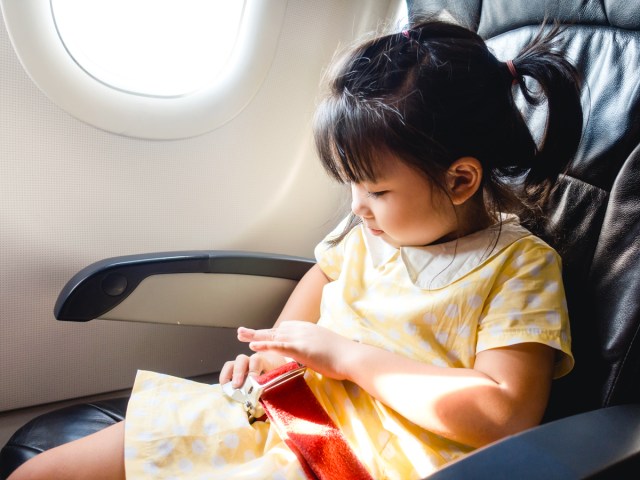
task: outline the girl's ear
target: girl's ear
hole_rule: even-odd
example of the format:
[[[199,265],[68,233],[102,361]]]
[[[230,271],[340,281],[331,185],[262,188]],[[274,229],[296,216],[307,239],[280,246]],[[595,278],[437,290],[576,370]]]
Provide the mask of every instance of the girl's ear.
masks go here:
[[[451,200],[454,205],[461,205],[474,195],[478,190],[482,183],[483,170],[480,162],[475,157],[461,157],[452,163],[447,171],[446,178],[447,189]]]

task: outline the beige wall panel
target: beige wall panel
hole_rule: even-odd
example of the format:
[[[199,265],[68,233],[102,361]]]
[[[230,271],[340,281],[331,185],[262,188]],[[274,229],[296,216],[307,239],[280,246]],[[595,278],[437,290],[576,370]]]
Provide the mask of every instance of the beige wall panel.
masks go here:
[[[56,106],[32,83],[17,60],[4,27],[0,26],[0,225],[0,407],[2,411],[130,387],[137,369],[151,369],[188,377],[214,371],[239,350],[234,330],[98,321],[81,324],[57,322],[51,313],[58,293],[70,277],[86,265],[107,257],[149,252],[206,249],[241,249],[311,256],[313,247],[338,220],[345,192],[327,180],[316,159],[310,135],[310,122],[322,72],[340,42],[347,42],[359,32],[372,29],[387,12],[387,2],[325,0],[317,1],[289,0],[277,54],[269,74],[253,101],[233,120],[208,134],[181,141],[149,141],[114,135],[82,123]]]

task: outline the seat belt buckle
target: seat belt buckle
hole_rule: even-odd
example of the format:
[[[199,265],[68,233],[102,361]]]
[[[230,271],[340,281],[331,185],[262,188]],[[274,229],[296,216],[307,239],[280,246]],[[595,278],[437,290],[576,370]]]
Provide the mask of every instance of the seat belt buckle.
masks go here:
[[[222,385],[223,392],[233,400],[242,404],[246,412],[251,423],[263,417],[265,412],[259,400],[264,393],[305,373],[307,367],[300,365],[298,367],[289,370],[263,383],[259,383],[260,377],[248,376],[242,386],[238,388],[233,388],[231,382]]]

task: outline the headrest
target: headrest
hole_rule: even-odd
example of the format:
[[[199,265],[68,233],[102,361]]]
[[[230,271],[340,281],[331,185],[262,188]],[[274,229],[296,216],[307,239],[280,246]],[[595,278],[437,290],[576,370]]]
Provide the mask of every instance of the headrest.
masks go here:
[[[538,25],[546,18],[552,18],[566,24],[608,26],[625,29],[636,30],[640,27],[640,2],[625,0],[586,0],[579,2],[569,2],[565,0],[554,2],[545,1],[535,2],[528,0],[495,0],[491,1],[473,0],[413,0],[408,2],[410,15],[441,15],[455,19],[460,23],[476,31],[484,38],[490,38],[506,31],[529,25]]]

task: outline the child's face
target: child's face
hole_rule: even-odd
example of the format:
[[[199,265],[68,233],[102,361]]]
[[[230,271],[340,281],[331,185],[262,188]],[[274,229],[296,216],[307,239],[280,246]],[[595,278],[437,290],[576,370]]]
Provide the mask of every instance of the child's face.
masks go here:
[[[457,228],[457,220],[454,207],[445,193],[422,173],[392,157],[384,160],[383,164],[377,168],[378,178],[376,182],[352,183],[352,210],[355,215],[359,216],[370,233],[380,237],[393,246],[420,246],[454,239]]]

